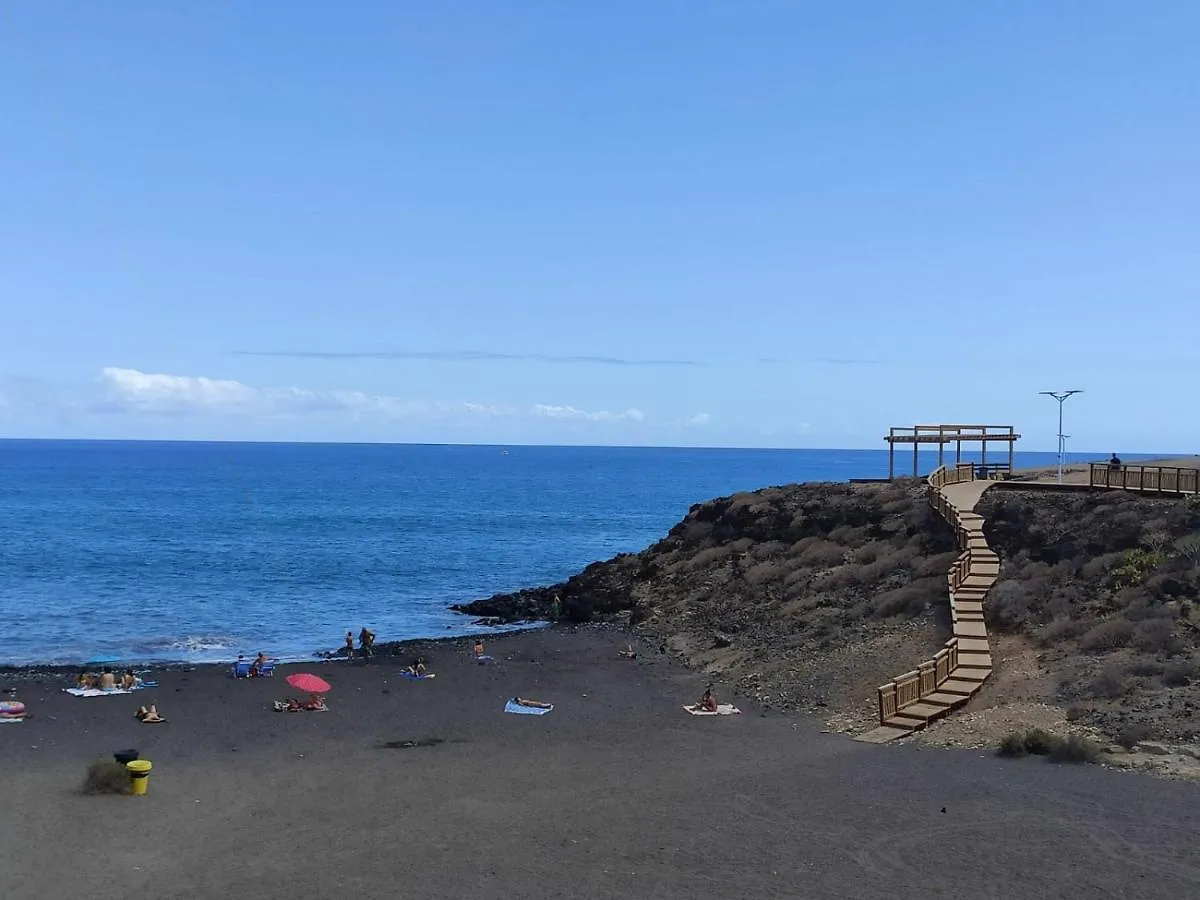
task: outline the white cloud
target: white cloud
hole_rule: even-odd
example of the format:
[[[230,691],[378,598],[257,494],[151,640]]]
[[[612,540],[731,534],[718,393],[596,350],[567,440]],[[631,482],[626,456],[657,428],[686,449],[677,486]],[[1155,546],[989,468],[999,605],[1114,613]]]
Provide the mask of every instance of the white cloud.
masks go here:
[[[696,414],[687,420],[686,424],[690,426],[699,427],[704,426],[709,424],[711,420],[710,414],[706,412],[701,412]]]
[[[522,412],[507,406],[467,402],[453,403],[407,400],[393,396],[341,390],[315,390],[296,387],[257,388],[238,381],[192,376],[147,373],[134,369],[109,366],[100,371],[100,382],[108,399],[104,409],[110,412],[139,412],[163,415],[212,414],[264,417],[339,414],[345,416],[377,419],[432,418],[444,419],[463,418],[533,417],[601,423],[644,422],[646,417],[634,407],[621,412],[589,411],[570,406],[538,404]]]
[[[531,414],[537,417],[605,422],[645,422],[645,415],[638,409],[632,408],[619,412],[602,411],[590,412],[578,409],[571,406],[561,406],[541,404],[537,404],[531,409]]]

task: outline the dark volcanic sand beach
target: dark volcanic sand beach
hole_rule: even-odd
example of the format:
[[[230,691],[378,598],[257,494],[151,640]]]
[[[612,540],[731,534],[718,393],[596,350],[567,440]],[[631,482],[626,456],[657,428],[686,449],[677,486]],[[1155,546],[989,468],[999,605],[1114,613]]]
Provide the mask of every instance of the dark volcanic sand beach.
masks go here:
[[[416,684],[397,677],[400,659],[379,658],[367,667],[336,663],[286,667],[317,671],[334,684],[327,713],[274,713],[269,701],[291,693],[282,677],[234,683],[225,667],[159,673],[160,688],[125,696],[78,699],[60,692],[63,680],[15,681],[34,717],[0,728],[0,895],[10,900],[33,898],[357,897],[606,898],[808,897],[812,898],[1200,897],[1200,787],[1084,766],[1001,760],[985,753],[868,745],[820,732],[816,721],[758,712],[737,697],[743,716],[692,718],[679,707],[703,691],[704,677],[645,647],[635,663],[616,658],[623,634],[583,628],[517,634],[487,641],[496,664],[474,665],[467,642],[430,645],[426,653],[437,679]],[[155,766],[146,797],[81,796],[77,791],[86,762],[125,747],[137,747]],[[557,704],[543,717],[505,715],[504,700],[515,693]],[[146,727],[132,718],[138,704],[155,701],[170,724]],[[441,740],[403,750],[384,742]]]

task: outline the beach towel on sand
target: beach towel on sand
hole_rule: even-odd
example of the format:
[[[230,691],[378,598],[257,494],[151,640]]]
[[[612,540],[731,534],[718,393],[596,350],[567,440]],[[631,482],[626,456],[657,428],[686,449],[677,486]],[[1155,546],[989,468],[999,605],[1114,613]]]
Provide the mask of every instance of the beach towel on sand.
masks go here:
[[[0,724],[12,722],[20,722],[24,721],[25,717],[24,715],[14,716],[10,716],[0,715]]]
[[[700,716],[711,716],[741,714],[741,710],[730,704],[718,704],[716,711],[710,711],[701,709],[696,706],[691,706],[686,705],[682,708],[690,714]]]
[[[553,704],[548,708],[529,707],[521,705],[509,700],[505,706],[504,711],[508,713],[531,715],[543,715],[553,710]]]
[[[421,675],[417,675],[411,672],[403,671],[398,674],[404,678],[411,680],[426,680],[436,678],[436,673],[428,673]]]
[[[475,661],[480,664],[490,663],[494,661],[494,657],[490,655],[482,655],[474,657]]]
[[[96,688],[75,688],[66,688],[64,691],[74,696],[87,697],[92,697],[112,695],[128,694],[132,693],[132,690],[118,689],[104,690]]]

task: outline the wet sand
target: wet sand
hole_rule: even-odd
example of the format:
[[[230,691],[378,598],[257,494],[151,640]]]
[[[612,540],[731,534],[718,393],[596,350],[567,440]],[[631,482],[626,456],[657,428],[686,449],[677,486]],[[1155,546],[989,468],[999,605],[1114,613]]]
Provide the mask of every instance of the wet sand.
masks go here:
[[[1137,897],[1146,900],[1200,895],[1200,788],[1089,766],[1056,766],[1039,759],[1006,762],[986,753],[868,745],[820,732],[817,721],[760,712],[718,685],[718,697],[739,703],[743,716],[689,717],[680,707],[703,691],[704,677],[647,648],[634,663],[616,658],[626,637],[613,631],[568,629],[512,635],[487,642],[496,664],[474,665],[467,642],[438,644],[425,652],[438,678],[417,684],[396,677],[401,660],[286,667],[277,678],[234,682],[225,667],[161,673],[159,689],[96,699],[70,698],[56,679],[17,685],[34,718],[0,728],[3,802],[0,806],[0,893],[10,900],[71,897],[307,897],[348,893],[358,897],[671,898]],[[134,746],[155,765],[146,797],[84,797],[77,790],[88,760]],[[269,701],[290,694],[282,675],[300,669],[316,671],[334,684],[327,713],[273,713]],[[557,704],[543,717],[503,714],[504,699],[516,693]],[[155,701],[170,723],[148,727],[132,718],[138,704]],[[386,743],[430,742],[405,749]]]

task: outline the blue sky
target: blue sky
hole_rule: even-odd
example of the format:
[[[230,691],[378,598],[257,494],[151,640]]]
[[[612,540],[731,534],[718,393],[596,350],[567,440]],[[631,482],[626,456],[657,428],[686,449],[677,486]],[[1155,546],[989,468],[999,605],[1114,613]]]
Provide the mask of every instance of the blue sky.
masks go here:
[[[0,7],[0,436],[880,447],[888,426],[937,421],[1015,423],[1028,449],[1053,449],[1056,407],[1037,390],[1084,388],[1067,406],[1072,449],[1194,451],[1200,429],[1177,396],[1197,383],[1200,102],[1200,5],[1189,2],[844,3],[524,2],[69,3],[44,0]]]

